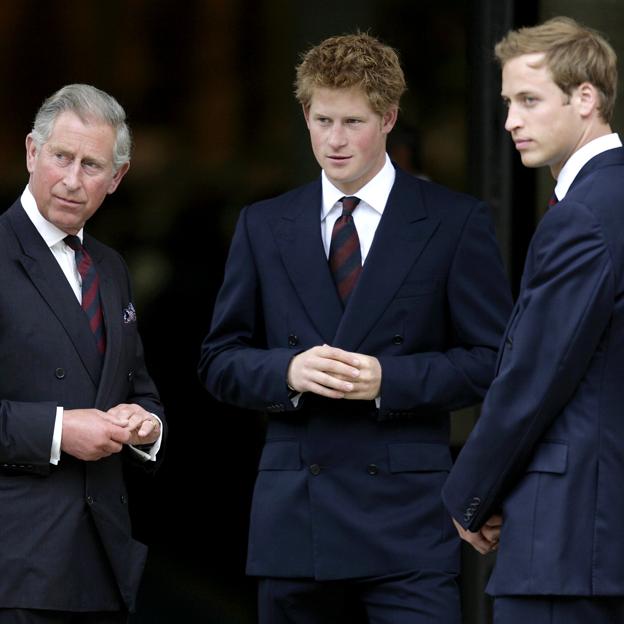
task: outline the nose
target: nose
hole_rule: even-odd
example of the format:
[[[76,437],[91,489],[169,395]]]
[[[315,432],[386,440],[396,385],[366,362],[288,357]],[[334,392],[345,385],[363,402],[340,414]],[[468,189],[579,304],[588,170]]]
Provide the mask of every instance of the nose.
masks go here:
[[[63,180],[63,182],[68,191],[75,191],[80,187],[81,183],[80,177],[82,172],[80,162],[74,162],[65,168],[65,174]]]
[[[522,121],[521,117],[518,113],[516,108],[514,105],[510,105],[508,109],[505,125],[505,129],[510,132],[522,126]]]
[[[328,141],[329,146],[334,149],[344,146],[347,142],[347,137],[344,127],[339,123],[333,124],[329,134]]]

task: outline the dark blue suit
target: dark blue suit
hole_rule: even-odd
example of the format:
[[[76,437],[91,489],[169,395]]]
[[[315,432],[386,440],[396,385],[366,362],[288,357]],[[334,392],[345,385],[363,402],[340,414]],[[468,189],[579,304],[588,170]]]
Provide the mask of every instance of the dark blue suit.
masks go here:
[[[624,149],[612,149],[592,158],[579,173],[564,199],[549,210],[540,223],[530,245],[520,291],[498,359],[497,374],[484,403],[482,414],[443,490],[444,499],[453,516],[467,528],[476,531],[492,513],[502,510],[504,518],[498,560],[487,590],[494,595],[624,596],[624,533],[622,529],[624,503]]]
[[[98,271],[108,347],[102,362],[86,317],[57,262],[18,201],[0,217],[0,455],[0,608],[35,608],[65,611],[132,610],[146,555],[146,547],[131,538],[127,494],[122,473],[122,455],[134,462],[130,451],[93,462],[82,462],[63,453],[58,467],[50,465],[51,445],[57,404],[67,409],[93,407],[105,410],[121,402],[135,402],[163,418],[157,392],[146,371],[136,322],[124,322],[123,312],[131,301],[128,271],[119,255],[87,235],[84,240]],[[141,465],[148,470],[155,469],[153,461]]]
[[[484,205],[469,197],[417,179],[397,169],[396,180],[357,285],[344,312],[330,273],[320,233],[321,181],[317,181],[273,199],[243,209],[233,239],[210,331],[202,346],[200,376],[209,391],[222,401],[268,413],[268,429],[254,494],[247,569],[250,575],[313,578],[320,580],[366,577],[422,568],[450,571],[458,570],[458,539],[440,500],[440,490],[451,464],[449,449],[449,411],[479,402],[491,382],[497,349],[511,303],[491,223]],[[377,357],[382,367],[381,404],[378,410],[373,401],[331,400],[304,394],[295,410],[285,381],[289,362],[297,353],[323,343]]]

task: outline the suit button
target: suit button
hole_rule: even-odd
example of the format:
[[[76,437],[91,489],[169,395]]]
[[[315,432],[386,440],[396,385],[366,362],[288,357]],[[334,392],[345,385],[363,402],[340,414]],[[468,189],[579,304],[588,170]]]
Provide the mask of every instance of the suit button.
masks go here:
[[[313,464],[309,467],[310,473],[314,476],[318,476],[321,472],[321,467],[317,464]]]
[[[122,504],[126,504],[127,502],[127,498],[126,496],[122,494],[120,497],[120,500]]]
[[[64,378],[66,374],[64,369],[60,367],[55,369],[55,377],[60,380]]]
[[[92,505],[94,502],[94,498],[90,495],[89,494],[86,498],[87,503],[90,505]]]
[[[399,334],[396,334],[392,339],[393,344],[398,345],[402,344],[404,340],[403,336]]]
[[[128,372],[127,378],[129,382],[132,382],[134,378],[134,371],[132,370]]]
[[[369,464],[367,467],[367,473],[372,476],[377,475],[379,471],[378,466],[374,464]]]
[[[297,346],[299,343],[299,339],[297,335],[291,334],[288,337],[288,345],[291,347]]]

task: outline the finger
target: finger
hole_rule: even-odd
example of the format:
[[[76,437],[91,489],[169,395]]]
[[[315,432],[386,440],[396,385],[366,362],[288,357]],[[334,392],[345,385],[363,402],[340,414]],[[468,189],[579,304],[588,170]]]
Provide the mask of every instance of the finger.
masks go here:
[[[150,419],[144,420],[137,434],[141,437],[146,437],[151,434],[158,432],[159,428],[158,423],[155,419],[151,418]]]
[[[500,537],[500,527],[491,527],[485,526],[480,530],[483,536],[489,543],[493,544],[498,542]]]
[[[361,363],[361,359],[358,354],[350,352],[334,347],[328,345],[324,345],[319,348],[318,354],[323,358],[341,362],[350,366],[359,367]]]
[[[486,526],[497,527],[498,527],[502,526],[503,522],[502,514],[501,516],[497,514],[490,517],[486,523]]]
[[[115,446],[118,444],[121,445],[126,444],[130,441],[131,433],[127,428],[125,428],[114,426],[110,428],[109,437],[110,435],[110,443]],[[112,452],[118,452],[117,450]]]

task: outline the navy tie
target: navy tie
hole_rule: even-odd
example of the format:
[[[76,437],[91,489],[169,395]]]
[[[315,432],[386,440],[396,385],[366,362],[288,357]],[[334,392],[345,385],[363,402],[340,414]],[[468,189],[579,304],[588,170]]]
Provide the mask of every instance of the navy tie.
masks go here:
[[[362,264],[359,238],[353,220],[352,214],[360,200],[356,197],[343,197],[341,201],[343,209],[341,216],[335,222],[332,233],[329,255],[329,263],[339,295],[345,306],[362,270]]]
[[[99,289],[99,278],[97,272],[90,256],[77,236],[71,235],[67,235],[64,240],[69,247],[74,250],[76,265],[81,278],[82,283],[81,287],[82,293],[82,307],[87,316],[91,330],[95,338],[98,350],[102,354],[105,352],[106,344],[103,317]]]

